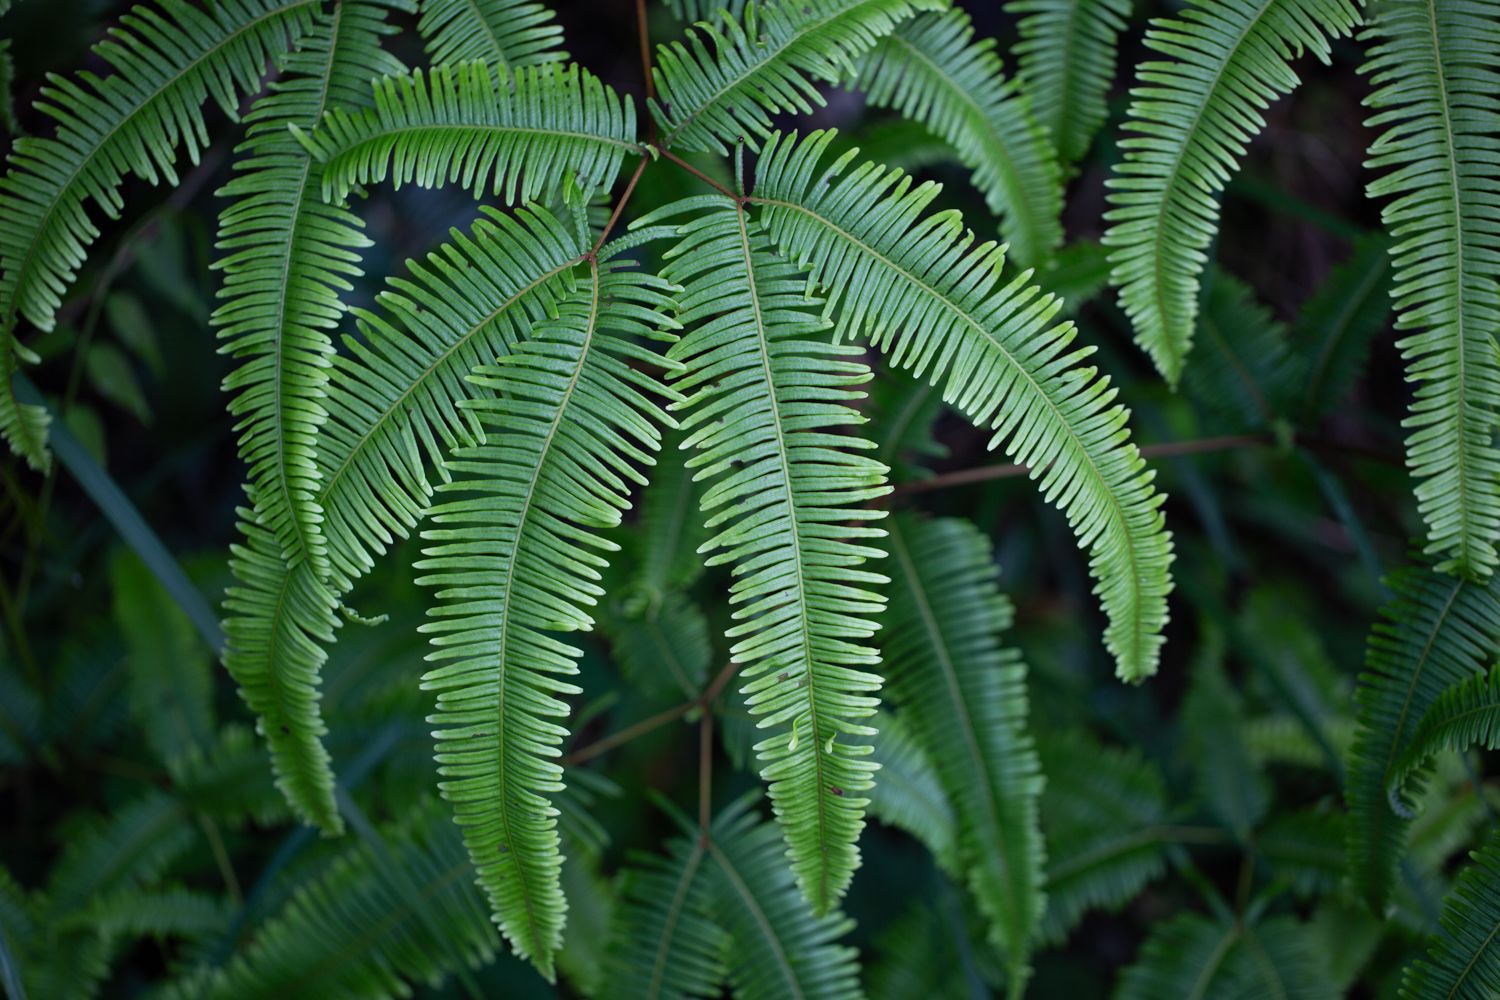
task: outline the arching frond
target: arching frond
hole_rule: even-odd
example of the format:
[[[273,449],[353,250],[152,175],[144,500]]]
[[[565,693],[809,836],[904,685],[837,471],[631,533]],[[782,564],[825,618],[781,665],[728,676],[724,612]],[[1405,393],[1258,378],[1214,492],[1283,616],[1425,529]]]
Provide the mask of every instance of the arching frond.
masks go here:
[[[900,514],[889,521],[888,534],[892,588],[882,645],[889,695],[934,766],[957,818],[959,867],[990,925],[990,935],[1005,956],[1009,994],[1020,997],[1029,976],[1029,953],[1043,909],[1043,844],[1038,822],[1038,799],[1043,783],[1035,749],[1027,728],[1026,667],[1015,651],[1002,648],[998,635],[1012,622],[1013,609],[996,585],[997,572],[988,540],[968,522],[953,517],[926,521]]]
[[[531,959],[550,980],[564,918],[556,812],[546,796],[561,789],[558,746],[568,731],[552,720],[566,717],[576,651],[547,633],[592,628],[588,609],[603,591],[596,583],[609,543],[590,530],[617,524],[633,483],[644,481],[636,465],[651,462],[665,417],[650,396],[673,394],[632,364],[661,361],[630,338],[659,337],[669,286],[649,275],[590,262],[590,279],[560,305],[558,318],[534,329],[531,338],[494,364],[477,366],[471,380],[494,393],[468,402],[488,431],[485,443],[461,449],[445,464],[458,478],[440,490],[465,493],[434,508],[418,582],[435,588],[434,620],[423,626],[435,646],[422,687],[437,692],[436,739],[442,793],[451,803],[498,923],[518,955]]]
[[[955,9],[938,14],[922,14],[901,25],[863,58],[853,85],[878,106],[888,106],[922,123],[952,146],[961,161],[973,171],[973,183],[985,196],[991,211],[1002,217],[1001,231],[1021,264],[1041,264],[1061,242],[1062,181],[1056,157],[1016,80],[1005,80],[992,38],[974,41],[969,15]]]
[[[411,983],[438,983],[445,974],[465,966],[478,967],[492,959],[499,945],[459,837],[436,803],[428,801],[388,835],[374,834],[350,845],[319,878],[303,885],[289,903],[256,933],[254,943],[206,984],[190,987],[183,994],[223,1000],[301,996],[344,998],[410,995]]]
[[[398,0],[367,0],[338,4],[285,62],[282,77],[248,114],[248,140],[240,146],[236,177],[218,193],[231,201],[221,215],[217,247],[225,253],[215,265],[226,275],[213,321],[221,342],[220,351],[239,361],[224,387],[235,394],[228,411],[236,418],[241,458],[248,465],[248,491],[260,522],[274,534],[289,564],[311,560],[320,578],[327,573],[319,510],[311,502],[318,489],[315,435],[325,416],[321,400],[331,346],[326,332],[336,326],[343,311],[339,296],[359,274],[360,250],[369,245],[357,217],[341,206],[325,203],[320,195],[320,170],[288,132],[289,125],[312,129],[329,107],[368,105],[370,77],[401,70],[400,63],[380,50],[381,37],[392,30],[384,21],[388,6],[406,6]]]
[[[1405,749],[1392,769],[1388,779],[1388,789],[1393,808],[1409,815],[1410,801],[1417,792],[1408,793],[1406,789],[1414,774],[1424,769],[1432,757],[1444,751],[1464,751],[1477,744],[1491,750],[1500,745],[1500,664],[1485,673],[1478,673],[1445,690],[1424,713],[1413,731]]]
[[[802,997],[808,1000],[854,1000],[860,996],[856,949],[836,943],[853,927],[853,921],[834,915],[816,916],[798,890],[786,862],[782,841],[774,825],[761,822],[744,798],[721,813],[712,824],[707,849],[711,862],[706,885],[707,907],[724,929],[728,940],[728,978],[734,996],[743,1000],[780,1000],[787,997]]]
[[[685,288],[678,317],[687,331],[669,355],[686,366],[673,385],[688,396],[680,405],[687,446],[698,449],[689,464],[711,483],[702,501],[709,528],[717,532],[705,547],[709,565],[730,563],[736,576],[728,597],[737,623],[727,631],[733,659],[745,665],[743,689],[760,728],[774,731],[756,746],[797,878],[815,911],[826,914],[844,892],[858,863],[858,839],[871,771],[866,720],[878,703],[877,653],[861,642],[873,635],[882,602],[870,589],[885,579],[860,566],[880,552],[869,544],[883,532],[869,524],[884,514],[861,505],[886,493],[883,466],[860,453],[870,446],[838,431],[864,422],[850,406],[870,371],[851,356],[858,351],[814,337],[824,327],[806,305],[807,277],[776,256],[740,205],[719,197],[667,208],[699,207],[669,254],[663,275]]]
[[[1146,884],[1161,876],[1166,868],[1164,845],[1155,829],[1168,819],[1165,781],[1157,768],[1135,751],[1103,746],[1085,731],[1048,733],[1037,742],[1046,782],[1041,801],[1041,818],[1047,846],[1046,903],[1041,939],[1052,945],[1062,943],[1088,910],[1098,908],[1116,910],[1135,897]]]
[[[503,76],[522,66],[566,60],[569,55],[559,47],[563,44],[563,29],[556,22],[554,13],[546,4],[532,0],[420,0],[421,16],[418,27],[433,65],[481,60],[487,63]]]
[[[0,331],[0,433],[36,468],[46,468],[46,414],[40,407],[17,403],[11,385],[18,358],[27,354],[14,339],[21,316],[43,330],[51,330],[55,313],[99,231],[84,205],[90,200],[107,216],[117,217],[124,204],[119,190],[127,173],[152,182],[177,180],[175,165],[180,147],[194,163],[209,140],[201,105],[210,97],[233,118],[242,95],[256,91],[268,61],[310,29],[318,0],[221,0],[207,10],[185,0],[156,0],[136,7],[95,51],[113,72],[101,78],[86,72],[73,79],[57,77],[42,91],[37,108],[60,124],[55,137],[19,137],[9,156],[10,169],[0,183],[0,269]]]
[[[486,63],[474,62],[379,79],[374,84],[374,108],[359,112],[332,110],[320,127],[301,139],[323,166],[324,197],[343,199],[354,186],[384,182],[389,174],[396,186],[413,182],[425,188],[457,183],[479,197],[490,192],[511,205],[538,199],[572,176],[585,188],[610,188],[626,153],[643,153],[636,141],[634,105],[576,64],[538,64],[497,76]]]
[[[1107,115],[1106,98],[1116,73],[1117,39],[1131,13],[1132,0],[1012,0],[1004,7],[1008,13],[1022,17],[1018,25],[1020,40],[1014,47],[1022,87],[1030,100],[1035,121],[1049,134],[1062,165],[1071,165],[1084,156]]]
[[[716,913],[709,909],[705,885],[712,862],[705,842],[695,834],[674,838],[667,843],[667,856],[636,855],[620,879],[623,904],[617,910],[611,933],[608,972],[611,993],[645,1000],[718,997],[727,972],[725,958],[727,942]]]
[[[1158,1000],[1165,997],[1281,997],[1287,1000],[1332,1000],[1336,995],[1327,968],[1301,923],[1291,917],[1279,917],[1256,923],[1186,913],[1157,925],[1144,945],[1137,961],[1123,972],[1114,1000]]]
[[[914,739],[902,717],[887,711],[878,714],[872,724],[879,734],[871,757],[879,767],[879,779],[868,792],[870,814],[885,823],[904,830],[928,848],[938,865],[955,877],[961,872],[958,847],[958,825],[953,806],[945,792],[929,754]]]
[[[1299,84],[1289,62],[1306,50],[1327,62],[1332,39],[1348,35],[1360,19],[1353,0],[1198,0],[1174,18],[1157,20],[1146,36],[1147,46],[1173,60],[1142,62],[1126,127],[1138,134],[1120,141],[1125,156],[1111,181],[1108,244],[1112,249],[1113,281],[1120,289],[1120,304],[1131,320],[1139,343],[1168,382],[1177,383],[1191,344],[1197,310],[1198,282],[1219,218],[1217,196],[1237,168],[1250,140],[1264,125],[1262,110]]]
[[[1493,995],[1495,984],[1500,981],[1500,833],[1492,833],[1484,847],[1473,854],[1473,864],[1463,870],[1445,903],[1441,919],[1442,930],[1425,956],[1414,963],[1406,970],[1401,986],[1401,997],[1416,1000],[1432,997],[1444,997],[1456,1000],[1478,1000]]]
[[[795,259],[810,262],[840,335],[866,335],[897,364],[944,385],[944,398],[979,425],[993,428],[992,447],[1001,445],[1013,460],[1030,467],[1044,497],[1064,511],[1081,545],[1089,550],[1098,593],[1110,623],[1104,636],[1121,677],[1135,682],[1155,672],[1165,617],[1172,544],[1159,509],[1162,502],[1126,429],[1127,411],[1114,402],[1115,390],[1091,368],[1075,367],[1091,350],[1074,344],[1075,329],[1067,323],[1048,328],[1059,302],[1028,285],[1026,271],[1002,285],[1000,249],[991,243],[975,244],[955,212],[922,215],[937,189],[867,162],[846,173],[847,154],[823,170],[818,166],[832,134],[816,132],[803,141],[781,136],[768,143],[760,160],[751,204],[758,206],[772,241]]]
[[[1204,409],[1228,419],[1237,427],[1265,427],[1283,413],[1288,392],[1289,337],[1286,327],[1278,322],[1270,309],[1258,300],[1250,287],[1226,272],[1215,268],[1209,272],[1203,306],[1197,319],[1198,355],[1184,373],[1184,387]]]
[[[1383,233],[1359,238],[1350,256],[1333,270],[1299,312],[1292,339],[1292,374],[1301,387],[1300,410],[1307,417],[1317,417],[1345,404],[1355,381],[1360,377],[1372,342],[1386,327],[1391,309],[1391,276],[1390,241]]]
[[[1500,583],[1477,584],[1419,567],[1409,567],[1396,572],[1387,582],[1395,598],[1381,610],[1381,618],[1372,629],[1356,694],[1356,731],[1347,761],[1346,796],[1350,813],[1348,850],[1350,881],[1377,913],[1383,912],[1407,835],[1408,821],[1392,811],[1386,794],[1390,780],[1422,717],[1444,691],[1492,665],[1500,638]]]
[[[1365,70],[1376,90],[1365,102],[1378,112],[1365,123],[1383,132],[1371,145],[1367,166],[1384,173],[1368,185],[1371,198],[1391,198],[1381,215],[1392,240],[1396,328],[1408,335],[1399,344],[1416,390],[1407,426],[1407,465],[1416,479],[1419,508],[1429,529],[1425,554],[1441,556],[1440,569],[1478,578],[1489,576],[1499,561],[1494,542],[1500,531],[1500,458],[1493,440],[1500,414],[1500,364],[1494,335],[1500,327],[1500,163],[1494,139],[1500,132],[1500,4],[1493,0],[1450,3],[1433,0],[1393,0],[1379,4],[1372,29],[1362,37],[1374,42]]]
[[[814,84],[836,82],[850,72],[854,60],[916,10],[936,8],[937,0],[819,0],[815,3],[775,0],[760,7],[749,3],[741,16],[724,16],[721,22],[705,21],[688,30],[687,40],[658,46],[653,72],[658,96],[648,106],[661,131],[661,146],[728,153],[728,147],[742,138],[753,147],[771,132],[771,115],[782,112],[807,113],[824,103]]]

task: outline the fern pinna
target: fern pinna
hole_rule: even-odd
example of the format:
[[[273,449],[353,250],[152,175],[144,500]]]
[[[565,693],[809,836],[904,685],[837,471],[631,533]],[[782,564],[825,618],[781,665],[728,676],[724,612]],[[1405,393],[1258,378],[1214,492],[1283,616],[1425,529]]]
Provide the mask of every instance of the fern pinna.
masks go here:
[[[394,995],[451,973],[472,994],[499,946],[586,994],[658,997],[903,995],[919,979],[941,994],[1031,988],[1040,952],[1169,877],[1202,902],[1149,928],[1116,996],[1331,996],[1354,981],[1315,947],[1314,933],[1429,935],[1432,947],[1387,984],[1407,995],[1485,996],[1500,975],[1493,836],[1444,893],[1449,863],[1491,801],[1463,754],[1499,744],[1495,543],[1500,527],[1495,328],[1500,310],[1500,4],[1482,0],[1195,0],[1150,23],[1117,138],[1109,100],[1132,5],[1114,0],[1014,0],[1013,74],[990,34],[995,14],[938,0],[794,0],[638,3],[642,77],[625,84],[570,59],[559,18],[539,0],[146,0],[94,48],[105,72],[49,77],[35,104],[55,134],[16,138],[0,188],[0,435],[37,471],[86,451],[19,372],[58,324],[95,241],[142,181],[175,185],[224,117],[245,122],[218,214],[216,333],[244,482],[220,650],[204,650],[141,565],[111,564],[131,680],[127,709],[170,780],[91,819],[42,885],[28,888],[0,868],[0,976],[12,992],[90,992],[132,933],[190,941],[172,996]],[[1427,537],[1371,634],[1357,687],[1327,665],[1317,634],[1276,603],[1203,596],[1249,563],[1200,479],[1180,478],[1208,541],[1179,554],[1123,392],[1160,427],[1191,413],[1222,432],[1202,448],[1271,446],[1296,460],[1368,565],[1380,558],[1320,444],[1322,421],[1349,392],[1392,312],[1413,390],[1406,458]],[[1215,255],[1222,204],[1274,102],[1298,89],[1297,58],[1340,59],[1366,45],[1372,181],[1387,232],[1344,231],[1352,252],[1287,324]],[[1179,719],[1143,750],[1108,746],[1079,716],[1125,732],[1124,693],[1087,693],[1055,662],[1040,685],[1004,634],[1019,614],[999,588],[995,544],[975,519],[898,508],[932,484],[940,421],[966,424],[1042,494],[1036,535],[1066,528],[1092,589],[1114,674],[1133,685],[1159,672],[1169,623],[1196,640]],[[663,849],[631,855],[617,879],[593,805],[615,789],[592,762],[678,719],[698,726],[697,815],[658,795]],[[944,887],[906,912],[863,974],[845,915],[870,819],[907,832],[931,853]],[[290,817],[330,837],[325,866],[283,894],[275,877],[306,844],[291,841],[237,908],[166,877],[187,855],[212,856],[240,900],[223,832]],[[360,213],[371,192],[409,187],[471,195],[470,221],[366,291],[366,259],[386,260]],[[426,622],[392,622],[423,641],[424,673],[406,649],[368,679],[342,663],[380,623],[357,610],[376,567],[416,547],[397,608],[427,606]],[[23,760],[67,731],[3,673],[0,761]],[[579,740],[616,702],[586,701],[598,627],[625,683],[612,697],[659,711],[590,744]],[[1139,395],[1098,295],[1108,286],[1168,396]],[[208,654],[218,654],[258,726],[215,728]],[[1278,768],[1319,768],[1333,790],[1292,802],[1271,795]],[[353,790],[377,765],[405,807],[367,816]],[[920,170],[950,161],[970,180],[981,223]],[[1186,844],[1240,852],[1231,902]],[[1093,237],[1067,203],[1093,177],[1109,191]],[[713,763],[720,752],[764,784],[716,796]],[[841,89],[883,114],[862,154]],[[84,691],[102,675],[71,664],[58,675]],[[1169,609],[1180,555],[1194,586]],[[436,745],[427,762],[397,750],[415,737]]]

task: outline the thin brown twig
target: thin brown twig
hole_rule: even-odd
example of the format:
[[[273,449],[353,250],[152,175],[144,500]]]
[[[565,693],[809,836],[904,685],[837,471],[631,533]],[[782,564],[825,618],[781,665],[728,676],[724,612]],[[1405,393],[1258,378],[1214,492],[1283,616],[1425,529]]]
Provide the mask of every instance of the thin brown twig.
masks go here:
[[[655,98],[654,81],[651,64],[646,0],[636,0],[637,22],[641,60],[646,94],[648,100]],[[651,118],[649,124],[654,142],[655,119]]]
[[[617,732],[569,753],[563,757],[562,762],[565,766],[574,766],[620,746],[680,718],[696,708],[708,710],[741,665],[737,661],[730,661],[715,677],[700,695],[673,706]]]
[[[649,161],[649,157],[644,155],[629,179],[625,190],[616,203],[606,224],[590,252],[591,257],[597,254],[605,242],[618,221],[635,190],[640,177]]]
[[[699,727],[699,824],[701,834],[707,838],[711,820],[713,715],[711,711],[705,711]]]
[[[661,157],[673,163],[718,191],[737,201],[741,200],[739,195],[682,159],[675,154],[664,148],[659,148],[658,151]]]

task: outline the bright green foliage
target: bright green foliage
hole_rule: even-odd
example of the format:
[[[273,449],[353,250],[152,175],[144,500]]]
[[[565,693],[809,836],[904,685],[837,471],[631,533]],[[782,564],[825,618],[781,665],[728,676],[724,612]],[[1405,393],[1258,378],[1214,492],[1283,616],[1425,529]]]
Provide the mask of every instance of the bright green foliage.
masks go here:
[[[648,395],[671,396],[656,380],[630,365],[657,358],[631,339],[655,335],[669,288],[653,276],[591,261],[589,280],[560,304],[558,319],[532,330],[530,339],[496,364],[477,366],[471,379],[498,394],[473,401],[472,411],[487,428],[485,444],[458,449],[446,465],[457,477],[441,491],[465,493],[434,508],[418,582],[434,587],[438,603],[423,630],[433,636],[432,669],[423,676],[423,688],[438,692],[435,722],[442,793],[450,801],[501,928],[518,954],[532,959],[550,980],[565,910],[559,879],[561,859],[549,793],[561,790],[561,769],[552,759],[566,730],[551,720],[568,716],[568,706],[557,697],[579,692],[568,680],[577,652],[546,633],[592,628],[587,609],[603,591],[595,584],[609,544],[589,530],[614,526],[628,503],[630,484],[644,480],[634,466],[652,461],[664,415]]]
[[[1500,981],[1500,835],[1492,834],[1484,848],[1473,854],[1473,865],[1464,869],[1444,907],[1441,932],[1426,956],[1416,961],[1406,972],[1400,996],[1414,1000],[1438,996],[1462,1000],[1479,1000],[1493,995],[1495,982]]]
[[[1178,382],[1191,343],[1197,310],[1198,284],[1218,222],[1217,196],[1237,168],[1249,141],[1265,124],[1261,113],[1275,98],[1293,90],[1299,81],[1288,63],[1306,50],[1328,62],[1332,39],[1349,34],[1360,18],[1351,0],[1201,0],[1174,19],[1160,20],[1146,35],[1146,45],[1173,60],[1141,63],[1127,127],[1138,134],[1120,141],[1126,157],[1116,168],[1106,244],[1112,247],[1113,281],[1120,289],[1120,303],[1135,328],[1136,339],[1168,382]]]
[[[1117,40],[1131,11],[1131,0],[1011,0],[1004,9],[1022,17],[1018,27],[1020,39],[1013,50],[1019,61],[1019,74],[1036,120],[1051,139],[1061,163],[1069,166],[1083,157],[1106,118],[1106,97],[1115,75]]]
[[[1419,508],[1429,528],[1425,554],[1442,557],[1438,569],[1477,578],[1488,577],[1500,560],[1493,541],[1500,532],[1500,461],[1493,439],[1500,412],[1500,367],[1494,338],[1500,319],[1500,167],[1495,144],[1500,128],[1500,4],[1490,0],[1390,0],[1379,5],[1367,39],[1373,42],[1365,69],[1376,89],[1366,103],[1378,112],[1365,123],[1383,132],[1372,144],[1367,165],[1382,174],[1368,186],[1371,198],[1392,198],[1381,214],[1392,240],[1393,297],[1409,381],[1418,383],[1407,426],[1407,465],[1416,479]]]
[[[562,28],[555,23],[555,15],[545,4],[528,0],[420,0],[421,16],[418,26],[433,64],[453,64],[478,60],[488,62],[503,78],[517,67],[566,60],[569,56],[558,47],[562,44]]]
[[[1389,779],[1389,792],[1393,808],[1409,815],[1409,797],[1405,789],[1413,774],[1424,769],[1433,756],[1444,751],[1465,751],[1476,744],[1490,750],[1500,746],[1500,665],[1485,673],[1477,673],[1443,691],[1422,716],[1411,736],[1400,759],[1392,769]]]
[[[877,106],[888,106],[921,123],[952,146],[959,159],[973,170],[973,185],[985,195],[991,211],[1002,217],[1001,229],[1016,259],[1025,266],[1044,262],[1061,241],[1062,184],[1057,158],[1033,116],[1016,80],[1005,80],[992,38],[974,42],[969,16],[957,9],[938,14],[920,14],[883,39],[862,61],[854,86]]]
[[[838,336],[867,336],[897,364],[944,386],[943,397],[977,425],[994,429],[990,447],[1002,446],[1011,459],[1032,469],[1045,499],[1062,507],[1081,545],[1091,551],[1091,567],[1109,623],[1104,637],[1121,677],[1136,682],[1154,673],[1165,622],[1171,548],[1150,476],[1124,428],[1126,410],[1113,403],[1115,393],[1095,369],[1076,367],[1091,351],[1072,345],[1077,331],[1068,322],[1048,328],[1059,302],[1026,284],[1026,272],[1002,285],[1003,252],[991,242],[974,245],[956,213],[922,214],[938,189],[867,162],[845,173],[850,155],[819,169],[831,133],[814,133],[802,141],[779,137],[768,143],[759,163],[752,203],[760,207],[772,240],[794,258],[810,262],[815,279],[828,293]]]
[[[651,115],[660,128],[662,147],[728,152],[728,146],[743,140],[754,147],[771,133],[771,115],[786,111],[808,112],[824,102],[814,84],[837,82],[851,72],[855,59],[916,10],[938,7],[938,0],[819,0],[815,2],[747,4],[742,16],[706,21],[689,30],[687,40],[658,47],[654,72],[657,96],[650,104]]]
[[[1165,871],[1164,846],[1155,829],[1167,820],[1166,787],[1158,768],[1133,751],[1103,746],[1085,732],[1071,731],[1044,734],[1037,743],[1046,783],[1041,801],[1041,819],[1047,847],[1046,893],[1047,902],[1041,936],[1048,944],[1063,941],[1087,911],[1097,908],[1117,909]]]
[[[55,137],[21,137],[7,158],[11,168],[0,182],[0,258],[0,340],[0,434],[36,469],[47,467],[45,410],[16,400],[10,383],[18,362],[30,354],[14,340],[21,316],[43,330],[52,330],[55,313],[99,231],[84,206],[87,200],[112,219],[124,209],[120,188],[127,174],[175,185],[178,148],[184,147],[194,164],[209,141],[202,105],[210,97],[233,118],[242,95],[256,91],[268,61],[311,28],[316,0],[223,0],[207,11],[185,0],[158,0],[122,18],[116,33],[94,49],[114,72],[104,77],[81,73],[77,80],[55,77],[42,93],[37,107],[60,124]]]
[[[1028,955],[1045,904],[1042,891],[1044,854],[1036,804],[1043,785],[1036,753],[1027,728],[1026,669],[1017,652],[1000,647],[997,634],[1009,626],[1014,612],[995,584],[997,572],[987,540],[967,523],[954,519],[923,521],[899,515],[887,527],[893,583],[886,627],[881,636],[889,698],[899,706],[914,738],[930,758],[957,818],[958,865],[990,924],[992,936],[1006,957],[1008,989],[1014,997],[1022,994],[1029,974]]]
[[[486,63],[465,63],[376,81],[374,108],[360,113],[334,108],[305,143],[323,165],[324,197],[344,198],[354,186],[383,182],[389,175],[396,186],[411,182],[427,188],[455,182],[480,197],[488,191],[511,205],[536,200],[571,174],[585,188],[609,188],[626,153],[640,150],[636,143],[634,106],[575,64],[532,65],[496,75]]]
[[[764,236],[751,229],[744,208],[716,198],[683,227],[662,274],[683,288],[677,317],[686,332],[668,355],[684,366],[672,385],[687,397],[679,404],[687,445],[699,451],[688,464],[712,483],[701,501],[713,538],[704,546],[710,565],[730,563],[738,573],[729,597],[737,623],[728,630],[733,658],[746,665],[744,691],[760,728],[775,730],[756,747],[798,879],[817,913],[832,909],[853,876],[870,772],[867,719],[877,704],[876,651],[866,645],[883,602],[869,589],[885,579],[859,566],[880,552],[869,544],[884,533],[869,524],[884,513],[861,505],[886,493],[884,466],[859,453],[870,445],[837,430],[865,422],[848,404],[863,395],[855,388],[871,377],[853,349],[814,336],[825,327],[806,301],[807,277],[771,253]]]
[[[1395,596],[1371,631],[1365,664],[1356,693],[1357,727],[1347,763],[1346,797],[1349,805],[1349,867],[1351,882],[1378,914],[1389,896],[1398,858],[1403,854],[1409,822],[1392,810],[1386,792],[1424,714],[1447,689],[1491,665],[1500,635],[1500,585],[1481,585],[1414,566],[1397,572],[1388,582]]]
[[[1321,955],[1315,952],[1303,926],[1291,917],[1279,917],[1259,922],[1213,918],[1187,913],[1158,925],[1144,945],[1137,963],[1125,971],[1115,995],[1116,1000],[1157,1000],[1161,998],[1280,997],[1293,1000],[1331,1000],[1336,995]]]
[[[448,970],[486,963],[499,946],[460,840],[443,811],[426,804],[385,837],[373,831],[349,846],[317,880],[307,883],[259,934],[253,947],[222,972],[206,978],[191,995],[223,1000],[296,996],[338,998],[409,995],[411,982],[438,981]]]

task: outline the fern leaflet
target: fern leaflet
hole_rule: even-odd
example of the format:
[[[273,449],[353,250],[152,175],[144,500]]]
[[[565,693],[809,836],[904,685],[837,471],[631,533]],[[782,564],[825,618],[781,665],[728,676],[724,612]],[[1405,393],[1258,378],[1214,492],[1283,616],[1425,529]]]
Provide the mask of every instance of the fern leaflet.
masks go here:
[[[561,26],[555,23],[555,15],[545,4],[531,0],[420,0],[421,14],[418,26],[433,65],[453,64],[478,60],[487,62],[503,77],[523,66],[567,60],[568,54],[559,48],[563,42]]]
[[[1019,75],[1025,92],[1029,95],[1035,119],[1053,141],[1059,161],[1066,166],[1077,162],[1087,151],[1107,116],[1106,99],[1116,71],[1117,39],[1131,13],[1131,0],[1010,0],[1005,11],[1021,17],[1018,27],[1020,39],[1014,49],[1019,62]]]

